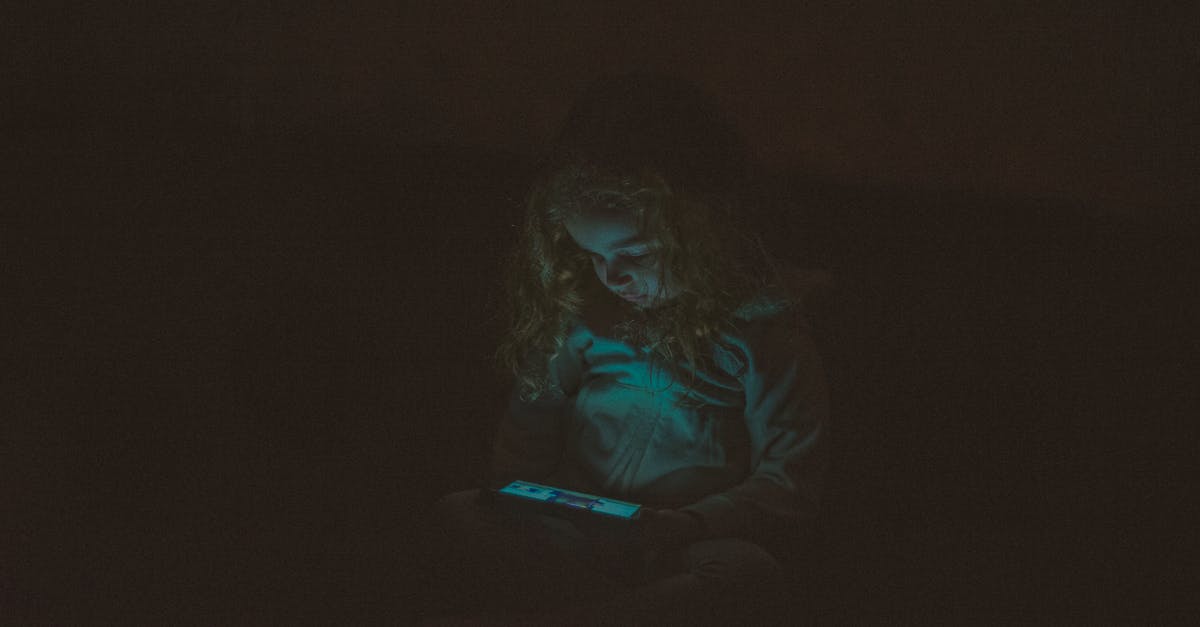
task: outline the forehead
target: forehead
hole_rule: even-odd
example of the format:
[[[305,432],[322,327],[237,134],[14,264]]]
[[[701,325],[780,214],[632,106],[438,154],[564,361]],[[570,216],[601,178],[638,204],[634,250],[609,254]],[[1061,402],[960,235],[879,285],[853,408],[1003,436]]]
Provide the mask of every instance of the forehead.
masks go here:
[[[564,226],[575,242],[585,249],[597,253],[611,252],[644,241],[645,237],[635,213],[627,210],[594,208],[564,218]]]

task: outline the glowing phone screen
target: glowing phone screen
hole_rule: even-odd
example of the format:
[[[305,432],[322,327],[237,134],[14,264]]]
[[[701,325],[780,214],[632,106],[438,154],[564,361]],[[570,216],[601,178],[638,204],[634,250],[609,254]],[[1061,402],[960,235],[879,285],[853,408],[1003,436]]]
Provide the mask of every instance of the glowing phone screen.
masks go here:
[[[642,506],[636,504],[572,491],[525,481],[515,481],[500,489],[500,493],[542,502],[591,511],[597,513],[627,519],[633,518]]]

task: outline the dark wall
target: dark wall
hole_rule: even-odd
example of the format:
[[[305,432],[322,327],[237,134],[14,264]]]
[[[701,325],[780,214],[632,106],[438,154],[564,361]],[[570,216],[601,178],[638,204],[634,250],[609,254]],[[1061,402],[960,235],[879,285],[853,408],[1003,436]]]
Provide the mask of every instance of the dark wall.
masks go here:
[[[761,165],[758,225],[782,257],[833,272],[837,288],[814,311],[835,392],[835,461],[817,565],[819,610],[833,617],[915,615],[1020,617],[1034,611],[1099,618],[1167,613],[1177,591],[1166,522],[1149,512],[1183,488],[1155,472],[1174,465],[1174,425],[1193,404],[1184,330],[1195,317],[1192,254],[1185,235],[1197,197],[1189,166],[1195,92],[1184,10],[1119,6],[902,12],[898,9],[810,10],[795,16],[658,9],[623,13],[595,4],[549,11],[344,9],[312,6],[199,5],[116,14],[103,7],[42,9],[4,21],[16,52],[6,66],[8,179],[3,212],[4,376],[0,379],[3,605],[28,621],[210,624],[363,620],[404,612],[414,528],[424,507],[482,472],[490,427],[506,389],[486,362],[502,330],[487,310],[534,162],[576,92],[600,71],[647,67],[671,70],[705,84],[735,113]]]
[[[897,184],[1084,202],[1096,212],[1175,214],[1197,201],[1196,168],[1196,21],[1191,3],[1109,2],[1091,3],[996,2],[916,7],[873,1],[849,7],[812,5],[749,9],[730,3],[669,2],[637,7],[590,1],[557,6],[457,3],[452,7],[370,2],[348,8],[326,3],[225,3],[114,12],[102,7],[40,8],[6,21],[14,51],[10,62],[12,118],[19,122],[72,118],[76,123],[39,129],[77,139],[86,122],[93,143],[212,126],[254,136],[316,135],[394,145],[466,145],[526,154],[543,148],[575,94],[601,72],[646,68],[670,71],[703,83],[735,114],[765,165],[780,170],[796,168],[856,184]]]

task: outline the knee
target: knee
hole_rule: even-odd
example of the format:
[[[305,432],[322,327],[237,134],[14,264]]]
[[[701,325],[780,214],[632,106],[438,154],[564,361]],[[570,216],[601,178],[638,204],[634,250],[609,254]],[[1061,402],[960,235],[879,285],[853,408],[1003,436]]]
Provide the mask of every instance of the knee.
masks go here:
[[[466,531],[474,527],[481,515],[478,490],[473,489],[450,493],[440,498],[432,505],[427,513],[427,523],[431,529],[455,533]]]
[[[741,587],[750,586],[757,587],[779,583],[783,577],[781,565],[776,558],[758,544],[745,540],[734,538],[725,538],[695,543],[689,550],[692,573],[703,582],[721,587]]]
[[[436,500],[429,511],[434,518],[452,517],[475,508],[478,502],[479,490],[472,489],[449,493]]]

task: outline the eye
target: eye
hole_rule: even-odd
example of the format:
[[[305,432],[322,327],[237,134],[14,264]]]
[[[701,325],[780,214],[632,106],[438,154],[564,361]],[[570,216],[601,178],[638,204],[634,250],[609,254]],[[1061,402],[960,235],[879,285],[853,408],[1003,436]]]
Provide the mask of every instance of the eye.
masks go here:
[[[656,251],[652,250],[644,250],[628,253],[624,253],[622,256],[640,265],[643,265],[649,262],[654,258]]]
[[[641,250],[629,252],[623,252],[616,254],[620,258],[625,259],[638,264],[643,264],[651,260],[654,256],[656,251],[652,249]],[[593,263],[605,263],[604,256],[591,252],[587,253]]]

